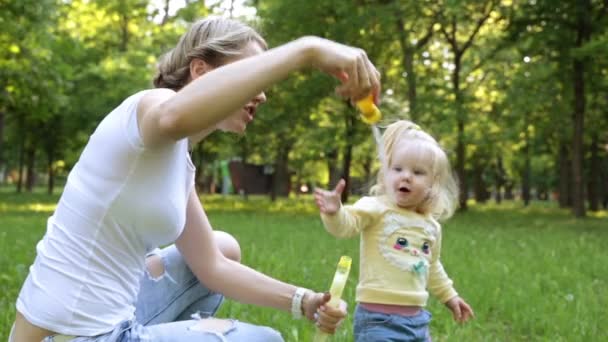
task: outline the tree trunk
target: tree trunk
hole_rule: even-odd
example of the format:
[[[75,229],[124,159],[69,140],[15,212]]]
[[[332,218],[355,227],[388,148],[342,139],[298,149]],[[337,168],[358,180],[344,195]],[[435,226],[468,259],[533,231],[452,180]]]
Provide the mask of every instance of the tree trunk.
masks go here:
[[[352,160],[352,155],[353,145],[355,130],[355,121],[356,117],[353,115],[346,115],[346,144],[344,153],[344,157],[342,162],[343,178],[346,182],[346,185],[341,195],[341,199],[342,203],[346,203],[348,200],[350,189],[350,171]]]
[[[601,178],[600,176],[601,184],[601,190],[602,206],[604,210],[608,209],[608,156],[606,156],[601,163]]]
[[[417,110],[416,106],[417,102],[416,95],[416,76],[413,63],[415,50],[409,47],[410,42],[409,41],[407,32],[405,30],[403,19],[399,16],[397,19],[397,28],[400,39],[399,42],[401,47],[403,67],[406,73],[406,79],[408,87],[407,92],[407,96],[409,103],[409,112],[411,120],[415,122],[418,120]]]
[[[165,25],[168,21],[170,17],[169,11],[170,7],[170,0],[165,0],[163,10],[163,17],[161,22],[161,26]]]
[[[338,157],[338,153],[337,149],[334,148],[326,153],[327,165],[328,168],[329,182],[327,185],[327,189],[334,187],[337,183],[341,177],[340,171],[337,166]]]
[[[486,183],[483,177],[484,172],[484,168],[481,164],[476,163],[473,169],[473,189],[475,197],[476,202],[483,203],[487,201],[489,197],[489,195],[486,187]]]
[[[465,128],[467,121],[467,116],[464,110],[464,101],[462,91],[460,87],[460,81],[462,65],[462,61],[464,54],[473,44],[475,37],[493,12],[493,9],[497,2],[494,1],[483,2],[483,16],[477,20],[476,24],[468,37],[460,47],[458,39],[463,34],[457,35],[457,26],[456,16],[452,14],[451,22],[440,28],[452,48],[454,56],[454,69],[452,75],[453,93],[455,97],[457,124],[458,133],[457,134],[457,163],[456,168],[461,190],[459,198],[460,210],[467,210],[468,190],[466,172],[466,149]],[[446,30],[445,26],[451,27],[451,34]]]
[[[594,133],[592,138],[591,147],[590,173],[589,174],[588,191],[589,209],[592,211],[599,211],[599,199],[600,195],[599,192],[601,184],[600,174],[601,168],[599,157],[598,135]]]
[[[583,145],[584,123],[584,109],[585,105],[584,92],[584,64],[580,61],[574,61],[574,86],[575,100],[573,119],[572,161],[572,165],[573,191],[572,195],[573,205],[573,212],[576,217],[585,217],[585,206],[583,172],[583,163],[584,149]]]
[[[234,6],[234,0],[230,0],[229,14],[229,18],[233,18]]]
[[[25,160],[25,134],[21,134],[20,136],[19,149],[19,154],[18,177],[16,186],[16,190],[17,194],[22,192],[23,182],[23,175]]]
[[[531,193],[530,174],[531,173],[530,166],[530,160],[529,155],[526,155],[525,158],[524,168],[522,172],[522,197],[524,204],[524,206],[528,206],[530,202],[531,197]],[[527,151],[527,146],[526,149]]]
[[[48,176],[47,193],[50,195],[54,194],[53,193],[55,182],[55,175],[53,166],[54,158],[54,150],[53,146],[50,146],[47,150],[47,170]]]
[[[35,166],[35,159],[36,151],[34,146],[29,146],[26,151],[26,170],[27,174],[26,179],[26,191],[30,193],[32,192],[36,181]]]
[[[195,174],[194,181],[196,189],[200,193],[206,192],[206,187],[210,184],[206,184],[206,180],[204,178],[203,166],[204,158],[204,145],[205,139],[199,142],[196,146],[192,147],[191,158],[193,165],[195,165]],[[203,179],[201,182],[201,177]]]
[[[453,90],[455,95],[457,115],[457,156],[456,169],[460,187],[459,202],[460,210],[467,210],[468,191],[466,171],[465,166],[466,150],[464,129],[465,127],[465,122],[462,96],[460,88],[460,79],[461,57],[459,53],[455,52],[455,59],[454,57],[455,68],[452,76]]]
[[[121,38],[119,48],[120,52],[126,52],[128,47],[129,39],[129,6],[124,0],[120,0],[120,12],[119,14],[120,18]]]
[[[506,200],[513,200],[514,198],[513,190],[514,188],[514,183],[510,180],[505,183],[505,196],[504,196]]]
[[[271,194],[271,200],[274,202],[278,196],[287,196],[289,192],[289,181],[288,162],[288,158],[289,152],[292,147],[287,144],[283,144],[279,149],[279,151],[275,165],[275,171],[273,177],[273,184]]]
[[[4,176],[5,172],[3,172],[5,166],[3,145],[4,137],[4,126],[5,122],[4,120],[5,116],[5,112],[1,107],[0,110],[0,184],[4,183]]]
[[[413,65],[414,53],[408,50],[408,55],[404,55],[405,69],[407,74],[406,79],[408,86],[408,90],[407,92],[409,104],[409,114],[412,121],[417,122],[419,118],[417,106],[417,93],[416,86],[417,88],[415,70]]]
[[[409,104],[409,114],[412,121],[417,122],[418,118],[417,111],[417,104],[416,81],[416,76],[414,67],[413,63],[414,57],[414,50],[408,48],[406,38],[401,38],[402,51],[403,55],[402,60],[403,66],[406,73],[407,89],[407,97]]]
[[[559,161],[559,195],[558,200],[560,208],[566,208],[572,206],[572,201],[571,192],[572,186],[570,174],[572,169],[571,162],[569,155],[569,151],[565,143],[563,141],[560,146]]]
[[[505,174],[501,157],[499,157],[498,159],[497,157],[496,171],[495,169],[496,174],[495,185],[495,202],[499,205],[502,201],[502,189],[504,185],[505,181],[505,179],[504,174]]]
[[[524,202],[524,206],[528,206],[530,202],[531,197],[530,190],[531,186],[530,181],[531,168],[530,155],[530,140],[529,136],[528,123],[529,113],[524,113],[524,147],[523,151],[524,155],[524,168],[522,174],[522,198]]]
[[[584,132],[585,100],[585,63],[591,61],[586,61],[579,57],[575,57],[573,61],[573,81],[574,99],[573,128],[572,150],[573,174],[572,174],[574,183],[573,192],[573,212],[576,217],[582,217],[586,216],[585,209],[584,184],[583,175],[584,148],[583,144]],[[590,27],[589,18],[591,5],[589,0],[582,0],[577,2],[577,36],[576,47],[581,47],[584,43],[588,41],[590,34]]]
[[[364,176],[364,180],[365,184],[369,184],[373,182],[372,177],[372,164],[374,160],[373,155],[375,154],[368,154],[364,160],[363,162]]]

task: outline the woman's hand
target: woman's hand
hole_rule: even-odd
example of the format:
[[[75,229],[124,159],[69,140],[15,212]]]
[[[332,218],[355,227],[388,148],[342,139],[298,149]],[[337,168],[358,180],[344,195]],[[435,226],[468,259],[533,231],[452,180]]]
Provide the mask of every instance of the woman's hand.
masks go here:
[[[356,101],[361,99],[372,93],[377,104],[380,88],[380,74],[376,68],[369,59],[365,51],[361,49],[345,45],[321,38],[315,37],[304,37],[303,40],[310,45],[309,54],[309,61],[312,66],[337,78],[343,83],[335,89],[340,96]]]
[[[444,304],[452,311],[454,320],[458,322],[463,323],[469,319],[474,317],[474,313],[471,307],[470,307],[461,297],[457,296],[452,298]]]
[[[311,291],[308,291],[303,298],[302,305],[303,314],[311,321],[315,322],[315,325],[322,331],[329,334],[334,334],[343,321],[347,314],[347,304],[341,299],[338,308],[327,305],[332,296],[327,292],[323,293],[315,293]]]
[[[341,195],[345,187],[345,182],[342,178],[336,186],[334,190],[330,191],[317,188],[315,189],[314,194],[315,202],[321,213],[329,215],[335,214],[339,209],[341,205]]]

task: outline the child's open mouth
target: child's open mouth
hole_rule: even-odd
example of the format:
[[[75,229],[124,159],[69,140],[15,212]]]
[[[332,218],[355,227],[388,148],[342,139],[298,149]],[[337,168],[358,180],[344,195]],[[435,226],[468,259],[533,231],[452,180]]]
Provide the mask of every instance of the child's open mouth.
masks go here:
[[[399,190],[400,192],[405,193],[409,193],[410,191],[410,189],[406,187],[400,187]]]

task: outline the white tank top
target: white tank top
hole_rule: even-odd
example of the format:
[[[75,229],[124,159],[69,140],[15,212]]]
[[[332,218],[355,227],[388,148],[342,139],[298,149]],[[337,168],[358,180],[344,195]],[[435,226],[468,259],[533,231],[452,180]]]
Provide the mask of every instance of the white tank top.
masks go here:
[[[187,139],[153,150],[144,149],[138,128],[136,110],[138,102],[147,91],[142,91],[128,98],[108,115],[98,126],[71,172],[54,214],[48,219],[46,234],[37,245],[37,256],[17,300],[17,309],[33,324],[62,334],[92,336],[110,331],[120,322],[133,318],[139,283],[145,267],[145,254],[157,246],[173,242],[182,232],[185,221],[187,198],[194,185],[194,167],[189,157]]]

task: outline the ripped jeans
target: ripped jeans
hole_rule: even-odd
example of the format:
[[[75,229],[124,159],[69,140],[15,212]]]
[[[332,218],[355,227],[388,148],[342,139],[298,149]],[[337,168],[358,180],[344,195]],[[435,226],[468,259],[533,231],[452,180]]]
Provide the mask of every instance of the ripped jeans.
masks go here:
[[[78,337],[66,339],[75,342],[107,342],[182,341],[186,342],[195,341],[205,342],[218,341],[228,342],[239,341],[278,342],[283,340],[280,334],[272,328],[254,325],[229,319],[216,319],[212,317],[221,305],[223,298],[221,294],[212,292],[201,284],[187,266],[178,250],[173,245],[162,249],[158,249],[149,254],[160,256],[164,266],[164,274],[154,279],[146,272],[141,281],[141,286],[136,306],[135,321],[127,321],[122,323],[110,332],[99,336],[89,337]],[[42,342],[52,342],[67,341],[63,336],[49,336]]]

